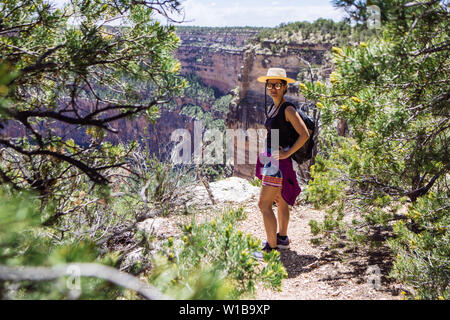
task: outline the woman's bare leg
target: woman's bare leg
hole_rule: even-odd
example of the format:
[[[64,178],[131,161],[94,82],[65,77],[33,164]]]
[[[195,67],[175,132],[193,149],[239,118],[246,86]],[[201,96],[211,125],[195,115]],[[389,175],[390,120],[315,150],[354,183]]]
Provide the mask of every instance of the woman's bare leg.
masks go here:
[[[261,188],[258,206],[262,214],[268,242],[271,248],[275,248],[277,245],[277,239],[276,235],[277,231],[277,221],[273,211],[273,203],[277,197],[277,196],[281,195],[281,188],[277,187],[267,186],[263,185]]]
[[[278,225],[279,231],[280,236],[287,236],[287,233],[290,215],[289,207],[287,203],[280,194],[275,200],[275,201],[277,205]]]

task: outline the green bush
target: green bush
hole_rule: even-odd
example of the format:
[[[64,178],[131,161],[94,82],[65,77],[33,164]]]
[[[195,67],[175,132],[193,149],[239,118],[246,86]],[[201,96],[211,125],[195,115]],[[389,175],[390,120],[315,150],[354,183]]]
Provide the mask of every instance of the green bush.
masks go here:
[[[441,45],[449,41],[447,11],[438,1],[411,7],[404,5],[406,1],[397,0],[386,3],[385,19],[382,28],[376,31],[377,37],[358,45],[332,48],[334,70],[327,84],[319,82],[299,83],[301,93],[308,99],[315,102],[320,113],[320,137],[315,165],[311,169],[311,177],[306,196],[316,207],[327,206],[327,214],[322,222],[314,221],[310,223],[312,232],[320,238],[312,239],[317,243],[329,239],[355,246],[365,243],[371,245],[389,245],[395,258],[392,276],[412,286],[416,292],[412,295],[421,299],[448,299],[449,273],[448,229],[449,203],[448,175],[450,167],[447,142],[450,135],[448,124],[448,50]],[[349,130],[337,133],[336,124],[345,124]],[[350,9],[353,1],[338,1],[339,5]],[[366,13],[364,5],[357,10]],[[352,213],[352,219],[343,219]],[[385,237],[373,237],[382,233]]]
[[[252,253],[261,250],[260,241],[254,238],[249,234],[245,235],[235,228],[238,221],[245,218],[245,212],[241,208],[236,210],[230,209],[224,212],[222,216],[209,222],[198,224],[194,221],[182,227],[183,233],[180,239],[169,238],[165,248],[165,252],[156,257],[154,261],[154,269],[150,278],[150,282],[167,294],[178,299],[236,299],[244,295],[254,293],[256,282],[262,282],[268,286],[275,288],[280,288],[282,279],[287,277],[287,273],[279,258],[279,254],[276,250],[264,256],[265,265],[261,265],[253,256]]]
[[[262,185],[262,180],[257,178],[258,177],[254,177],[250,182],[250,184],[254,186],[259,187]]]
[[[100,258],[98,249],[95,244],[87,240],[56,244],[49,229],[41,226],[41,215],[39,211],[39,199],[35,194],[10,190],[4,185],[0,189],[0,265],[8,267],[31,266],[49,267],[67,263],[82,262],[94,262],[102,264],[113,264],[110,255]],[[0,299],[114,299],[122,295],[122,289],[100,279],[86,278],[80,278],[80,291],[74,297],[73,288],[66,285],[69,277],[63,277],[57,280],[47,281],[0,281]]]
[[[408,209],[409,222],[399,221],[394,226],[395,238],[388,241],[396,257],[395,263],[391,273],[392,276],[412,286],[417,291],[414,297],[420,299],[450,299],[450,294],[449,290],[450,280],[450,235],[449,231],[450,221],[448,198],[438,194],[431,193],[421,198]]]

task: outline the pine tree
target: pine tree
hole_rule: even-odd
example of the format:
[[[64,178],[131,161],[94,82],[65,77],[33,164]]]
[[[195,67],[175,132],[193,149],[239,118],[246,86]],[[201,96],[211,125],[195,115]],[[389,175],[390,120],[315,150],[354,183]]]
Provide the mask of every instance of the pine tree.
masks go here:
[[[450,50],[448,4],[444,1],[412,2],[397,0],[382,3],[389,3],[389,7],[381,7],[383,14],[382,24],[377,37],[355,47],[333,48],[335,70],[331,75],[329,88],[312,82],[301,86],[303,92],[308,98],[319,102],[323,122],[321,148],[314,167],[308,191],[309,199],[317,205],[331,205],[332,209],[323,224],[311,223],[314,233],[333,230],[357,242],[371,233],[362,232],[366,227],[372,230],[390,230],[394,224],[397,239],[390,242],[391,249],[400,256],[396,259],[394,275],[416,287],[418,298],[429,298],[448,297],[449,272],[448,258],[450,251],[448,242],[449,202],[448,175],[450,167],[449,156],[450,117],[449,62]],[[366,3],[359,1],[334,1],[339,6],[343,6],[351,13],[350,17],[358,22],[365,21]],[[353,220],[353,226],[343,223],[343,217],[351,206],[360,213],[360,219]],[[336,121],[347,120],[349,133],[344,136],[336,136]],[[406,208],[406,213],[400,213],[399,208]]]

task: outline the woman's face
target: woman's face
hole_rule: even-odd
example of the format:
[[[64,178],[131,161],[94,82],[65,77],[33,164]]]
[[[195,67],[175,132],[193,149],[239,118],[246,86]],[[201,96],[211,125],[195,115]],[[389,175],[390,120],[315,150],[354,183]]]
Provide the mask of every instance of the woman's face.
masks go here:
[[[269,79],[267,83],[267,90],[272,99],[280,99],[283,97],[286,87],[281,81],[282,80],[274,79]]]

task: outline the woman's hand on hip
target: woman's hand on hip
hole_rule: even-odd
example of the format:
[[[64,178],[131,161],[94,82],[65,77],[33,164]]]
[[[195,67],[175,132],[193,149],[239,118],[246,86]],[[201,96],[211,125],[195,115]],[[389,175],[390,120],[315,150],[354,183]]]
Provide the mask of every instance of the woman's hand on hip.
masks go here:
[[[273,159],[277,160],[281,160],[289,158],[290,156],[289,152],[287,151],[282,150],[281,146],[279,151],[274,151],[271,156],[272,156]]]

